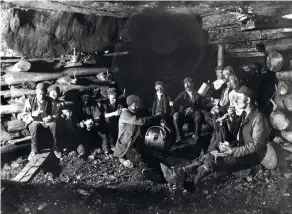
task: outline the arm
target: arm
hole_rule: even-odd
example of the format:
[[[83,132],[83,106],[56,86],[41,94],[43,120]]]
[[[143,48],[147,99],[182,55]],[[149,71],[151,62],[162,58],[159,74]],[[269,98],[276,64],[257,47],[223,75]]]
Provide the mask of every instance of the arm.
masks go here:
[[[252,124],[252,140],[247,144],[243,146],[232,148],[233,156],[236,157],[241,157],[252,154],[252,153],[256,152],[262,148],[264,146],[269,135],[269,128],[267,122],[264,117],[263,115],[258,115],[254,120]]]
[[[151,123],[157,119],[159,119],[162,117],[158,115],[149,117],[139,117],[131,113],[127,110],[125,111],[123,111],[122,115],[121,113],[120,121],[122,121],[122,122],[134,125],[142,126],[147,125]]]
[[[180,110],[181,101],[183,98],[183,93],[181,92],[182,93],[178,94],[179,95],[175,98],[173,106],[174,112],[176,112]]]
[[[32,113],[32,109],[28,98],[25,103],[24,108],[22,114],[22,121],[26,123],[26,124],[30,124],[33,120]]]

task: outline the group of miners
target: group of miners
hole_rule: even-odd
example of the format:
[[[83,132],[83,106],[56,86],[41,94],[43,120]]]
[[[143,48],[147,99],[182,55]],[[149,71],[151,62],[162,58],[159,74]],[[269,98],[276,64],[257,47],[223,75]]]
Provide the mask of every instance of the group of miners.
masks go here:
[[[269,123],[267,118],[258,108],[256,102],[257,95],[255,91],[242,84],[231,66],[224,67],[218,66],[216,70],[217,79],[211,84],[207,95],[203,96],[196,91],[192,79],[188,78],[183,79],[184,90],[172,101],[165,91],[163,82],[159,81],[155,83],[155,94],[152,109],[152,116],[142,114],[140,110],[143,108],[141,98],[134,94],[120,98],[115,88],[109,88],[108,93],[108,99],[101,102],[95,102],[89,94],[81,96],[82,106],[77,114],[79,115],[77,121],[70,120],[72,113],[67,107],[65,102],[60,99],[60,91],[58,87],[50,87],[47,95],[47,88],[42,82],[36,86],[36,96],[27,100],[21,118],[27,125],[32,137],[31,152],[28,159],[31,160],[41,149],[43,140],[42,129],[50,130],[54,140],[53,148],[56,158],[62,158],[62,152],[59,143],[60,136],[65,133],[64,127],[69,126],[65,121],[71,121],[72,128],[79,138],[77,150],[80,157],[86,157],[89,151],[94,151],[100,141],[103,152],[109,157],[116,157],[125,167],[135,167],[147,179],[154,181],[166,180],[170,184],[183,185],[186,180],[192,180],[195,184],[207,175],[215,171],[223,169],[231,170],[251,167],[260,163],[267,148],[266,144],[269,137]],[[167,124],[176,133],[172,145],[185,143],[182,127],[186,123],[193,123],[191,134],[194,145],[202,140],[202,125],[207,126],[212,133],[212,137],[208,144],[208,149],[196,159],[186,161],[172,156],[167,152],[156,150],[145,145],[145,130],[153,125]]]

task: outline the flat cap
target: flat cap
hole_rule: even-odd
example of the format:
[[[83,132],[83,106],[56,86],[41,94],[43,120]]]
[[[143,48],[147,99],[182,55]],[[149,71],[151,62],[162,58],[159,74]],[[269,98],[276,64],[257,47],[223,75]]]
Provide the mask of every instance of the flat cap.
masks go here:
[[[252,99],[256,99],[257,97],[256,92],[254,90],[247,86],[243,85],[244,86],[241,86],[239,90],[238,89],[237,93],[241,93]]]
[[[192,83],[193,82],[191,78],[188,77],[184,79],[183,83],[186,84],[184,83],[188,82]]]
[[[58,86],[54,85],[52,85],[52,86],[48,88],[48,92],[55,91],[59,94],[60,94],[60,88]]]
[[[224,70],[228,70],[233,73],[234,73],[234,69],[230,66],[226,66],[224,69]]]
[[[43,83],[38,83],[36,86],[36,90],[48,91],[47,90],[47,86]]]
[[[136,95],[132,94],[133,95],[129,95],[126,99],[126,102],[128,106],[130,106],[135,103],[141,103],[141,99]]]
[[[155,84],[155,86],[159,85],[163,86],[165,84],[161,81],[156,81]]]

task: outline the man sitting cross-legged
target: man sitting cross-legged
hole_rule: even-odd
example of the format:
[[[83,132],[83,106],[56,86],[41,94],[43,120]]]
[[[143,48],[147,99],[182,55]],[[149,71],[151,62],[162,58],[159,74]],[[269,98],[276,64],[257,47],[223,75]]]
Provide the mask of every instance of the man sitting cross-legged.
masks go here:
[[[169,183],[182,185],[186,178],[194,179],[194,183],[196,184],[205,176],[219,169],[222,170],[234,171],[242,169],[250,168],[260,163],[267,148],[266,142],[267,142],[269,135],[269,125],[267,117],[262,113],[260,112],[255,104],[255,92],[246,86],[242,86],[238,91],[236,105],[238,108],[243,110],[243,114],[236,119],[234,107],[228,110],[229,116],[227,123],[229,130],[237,140],[234,142],[220,142],[216,150],[214,150],[195,160],[190,164],[183,167],[171,168],[162,163],[161,165],[165,178]]]

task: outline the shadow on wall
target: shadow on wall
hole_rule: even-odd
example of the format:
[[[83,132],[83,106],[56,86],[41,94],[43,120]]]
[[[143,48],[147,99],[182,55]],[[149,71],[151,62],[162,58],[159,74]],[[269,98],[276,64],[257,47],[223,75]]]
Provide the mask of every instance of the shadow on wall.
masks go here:
[[[117,51],[129,50],[129,56],[116,58],[112,62],[120,67],[120,71],[117,75],[117,79],[120,86],[127,88],[127,93],[135,93],[139,95],[143,98],[145,105],[150,108],[154,91],[154,84],[156,80],[164,81],[166,90],[173,99],[183,88],[182,82],[185,77],[189,76],[193,78],[197,89],[199,88],[202,82],[210,78],[210,74],[203,69],[201,65],[207,65],[206,58],[208,52],[205,44],[208,39],[201,27],[198,16],[188,11],[178,12],[167,10],[149,9],[138,15],[129,18],[125,26],[125,30],[124,35],[121,35],[123,42]],[[216,64],[216,54],[215,57],[215,63],[210,63],[213,71]]]

